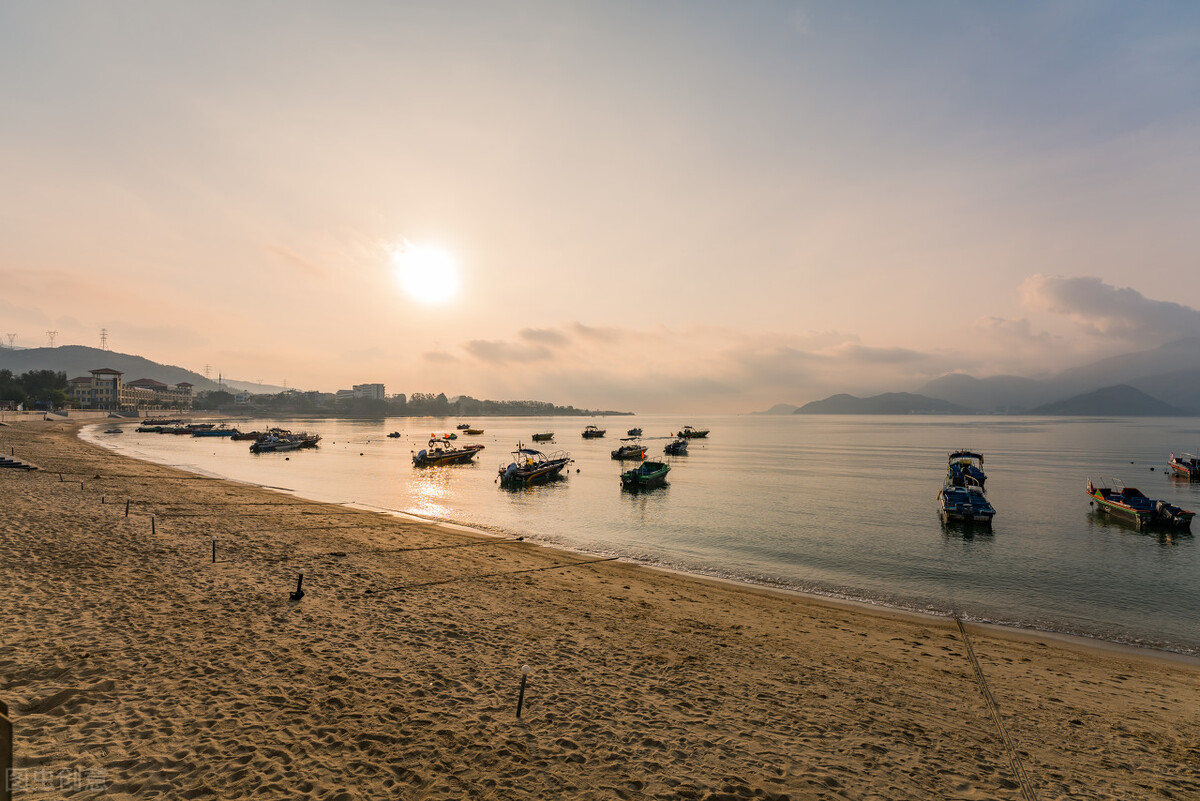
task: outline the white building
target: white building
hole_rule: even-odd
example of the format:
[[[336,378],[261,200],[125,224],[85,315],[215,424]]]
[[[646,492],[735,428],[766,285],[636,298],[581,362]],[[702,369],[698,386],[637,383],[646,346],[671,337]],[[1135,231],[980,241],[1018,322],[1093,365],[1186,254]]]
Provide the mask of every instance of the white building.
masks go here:
[[[385,384],[362,384],[353,386],[353,398],[363,398],[375,400],[385,400]]]

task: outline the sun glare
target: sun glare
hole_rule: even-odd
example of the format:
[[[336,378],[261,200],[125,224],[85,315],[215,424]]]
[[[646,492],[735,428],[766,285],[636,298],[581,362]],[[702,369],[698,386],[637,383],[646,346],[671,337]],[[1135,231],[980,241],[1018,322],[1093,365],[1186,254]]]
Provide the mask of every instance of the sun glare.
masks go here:
[[[414,245],[407,242],[393,254],[397,279],[405,292],[422,303],[433,304],[446,302],[455,296],[459,285],[457,267],[453,258],[448,252],[434,246]]]

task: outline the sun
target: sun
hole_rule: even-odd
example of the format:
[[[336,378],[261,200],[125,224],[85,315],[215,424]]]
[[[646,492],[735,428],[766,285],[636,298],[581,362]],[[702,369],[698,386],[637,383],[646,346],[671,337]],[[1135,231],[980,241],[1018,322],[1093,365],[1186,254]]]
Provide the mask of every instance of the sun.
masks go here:
[[[396,269],[396,277],[404,291],[417,301],[428,304],[438,304],[447,302],[457,294],[459,286],[458,271],[455,260],[447,251],[435,246],[410,244],[406,240],[403,245],[394,252],[393,259]]]

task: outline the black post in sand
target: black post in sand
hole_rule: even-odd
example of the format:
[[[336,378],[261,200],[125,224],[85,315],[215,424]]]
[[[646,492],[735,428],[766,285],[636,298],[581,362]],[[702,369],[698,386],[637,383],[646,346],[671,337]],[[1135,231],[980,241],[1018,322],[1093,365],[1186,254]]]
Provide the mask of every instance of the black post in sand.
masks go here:
[[[290,600],[295,601],[299,601],[303,598],[305,594],[302,588],[304,574],[302,570],[298,576],[296,591],[290,594]]]
[[[215,537],[212,540],[212,563],[216,564],[217,548],[217,541]]]
[[[152,526],[152,535],[156,535],[156,516],[152,514],[151,518]]]
[[[523,665],[521,669],[522,675],[519,690],[518,704],[516,710],[516,717],[520,720],[522,711],[525,692],[528,674],[532,671],[528,665]]]
[[[127,499],[125,507],[125,517],[129,516],[130,503],[130,499]]]

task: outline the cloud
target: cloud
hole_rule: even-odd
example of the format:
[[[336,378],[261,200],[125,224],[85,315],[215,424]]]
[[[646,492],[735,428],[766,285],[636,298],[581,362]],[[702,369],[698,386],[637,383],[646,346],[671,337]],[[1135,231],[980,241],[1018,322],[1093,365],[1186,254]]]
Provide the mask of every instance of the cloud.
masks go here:
[[[455,363],[460,360],[453,355],[443,350],[429,351],[422,354],[422,357],[425,361],[435,363]]]
[[[836,357],[862,364],[887,365],[907,364],[912,365],[930,361],[933,357],[929,354],[909,349],[896,347],[888,348],[869,347],[854,343],[848,343],[837,347],[832,350]]]
[[[1092,276],[1069,277],[1034,275],[1025,280],[1021,287],[1022,302],[1031,309],[1063,315],[1087,332],[1100,337],[1139,340],[1143,344],[1200,335],[1200,311],[1174,302],[1153,300],[1130,288],[1118,288]]]
[[[484,362],[498,364],[535,362],[549,359],[552,355],[549,349],[542,346],[533,347],[501,340],[473,340],[462,346],[470,355]]]
[[[279,261],[310,278],[325,279],[329,277],[329,271],[316,263],[299,255],[285,246],[275,245],[265,245],[264,249]]]
[[[522,338],[530,341],[552,346],[560,346],[568,343],[568,336],[563,332],[552,329],[538,329],[526,328],[517,333]]]

